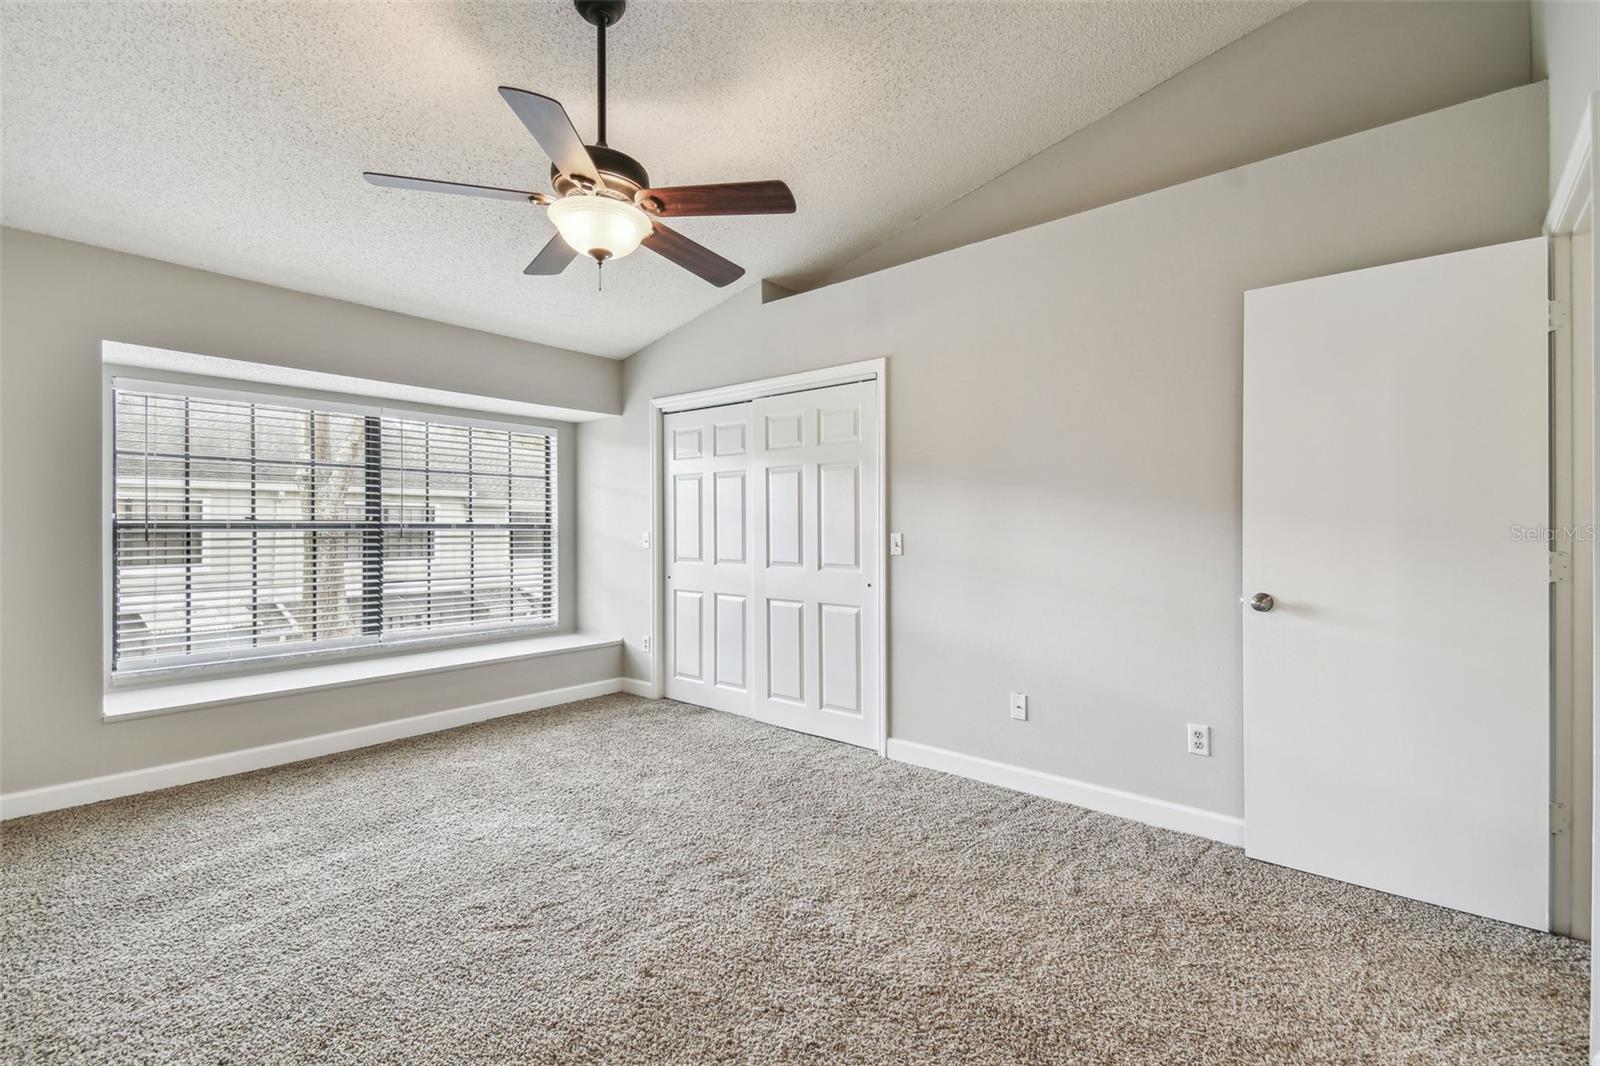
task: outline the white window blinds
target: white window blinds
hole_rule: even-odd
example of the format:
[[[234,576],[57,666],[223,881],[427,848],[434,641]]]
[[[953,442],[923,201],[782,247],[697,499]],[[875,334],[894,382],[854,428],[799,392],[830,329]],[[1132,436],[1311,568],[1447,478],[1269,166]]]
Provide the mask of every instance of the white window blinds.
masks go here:
[[[552,431],[470,420],[450,420],[382,410],[118,383],[113,390],[114,445],[113,528],[113,670],[117,673],[371,645],[418,638],[547,626],[556,624],[556,439]]]

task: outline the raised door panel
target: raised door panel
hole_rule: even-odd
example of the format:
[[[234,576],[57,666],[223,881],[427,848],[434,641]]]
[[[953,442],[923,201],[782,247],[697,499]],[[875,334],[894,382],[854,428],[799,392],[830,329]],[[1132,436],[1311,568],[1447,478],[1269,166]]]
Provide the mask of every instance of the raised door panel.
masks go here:
[[[747,596],[720,593],[716,597],[715,618],[715,657],[714,680],[718,686],[740,690],[747,687],[748,665]]]
[[[673,460],[688,460],[702,458],[704,428],[696,426],[674,429],[671,434],[671,453]]]
[[[861,410],[859,402],[852,402],[845,406],[830,406],[818,407],[818,444],[823,445],[855,443],[860,441]]]
[[[767,674],[766,691],[768,698],[802,706],[805,702],[804,665],[805,604],[800,601],[770,599],[767,604],[766,618],[767,628],[766,652]]]
[[[717,472],[714,476],[714,508],[715,558],[717,563],[744,563],[746,558],[746,523],[747,510],[746,473],[742,470]]]
[[[674,656],[673,661],[674,676],[682,680],[691,681],[703,681],[703,608],[704,594],[698,591],[674,590],[672,615]]]
[[[855,462],[821,464],[819,471],[818,512],[818,559],[820,568],[858,569],[860,564],[860,464]]]
[[[702,474],[676,474],[673,479],[673,561],[678,562],[699,562],[703,560],[702,528]]]
[[[717,424],[714,428],[713,447],[714,455],[719,458],[745,455],[747,451],[746,439],[748,430],[747,424],[743,421]]]
[[[805,443],[804,437],[805,415],[804,410],[790,410],[779,412],[769,413],[763,416],[765,449],[769,451],[773,451],[803,447]]]
[[[855,715],[861,714],[861,609],[858,605],[819,604],[819,687],[820,705],[824,710]]]
[[[767,547],[767,565],[772,567],[803,566],[803,510],[804,498],[803,467],[793,466],[766,470],[766,508],[765,523]]]

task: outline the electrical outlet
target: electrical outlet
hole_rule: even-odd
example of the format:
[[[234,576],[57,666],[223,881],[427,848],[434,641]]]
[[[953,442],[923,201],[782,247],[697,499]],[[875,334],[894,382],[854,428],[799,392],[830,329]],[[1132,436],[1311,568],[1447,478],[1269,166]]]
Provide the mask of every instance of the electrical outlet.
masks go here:
[[[1192,723],[1187,725],[1186,749],[1190,754],[1210,757],[1210,726]]]
[[[1028,698],[1026,693],[1012,692],[1010,696],[1010,718],[1018,720],[1027,720],[1028,714]]]
[[[889,535],[889,555],[897,557],[903,555],[903,534],[896,532]]]
[[[651,638],[649,634],[644,634],[642,642],[642,649],[645,654],[649,654],[651,650]]]

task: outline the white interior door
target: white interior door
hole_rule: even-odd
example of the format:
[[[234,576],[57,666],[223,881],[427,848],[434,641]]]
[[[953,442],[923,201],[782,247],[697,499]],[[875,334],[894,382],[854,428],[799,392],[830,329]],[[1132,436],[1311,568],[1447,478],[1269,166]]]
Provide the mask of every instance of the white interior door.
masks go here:
[[[668,415],[664,419],[667,583],[664,651],[665,693],[669,698],[736,713],[750,714],[752,569],[750,558],[750,402]]]
[[[1276,601],[1267,612],[1243,607],[1247,854],[1265,860],[1527,926],[1549,926],[1550,661],[1548,552],[1540,530],[1548,520],[1547,252],[1542,238],[1251,291],[1245,297],[1243,524],[1244,597],[1265,592]]]
[[[877,748],[880,729],[877,582],[879,566],[877,416],[876,383],[871,381],[757,399],[752,410],[753,589],[754,623],[752,711],[764,721],[858,745]]]

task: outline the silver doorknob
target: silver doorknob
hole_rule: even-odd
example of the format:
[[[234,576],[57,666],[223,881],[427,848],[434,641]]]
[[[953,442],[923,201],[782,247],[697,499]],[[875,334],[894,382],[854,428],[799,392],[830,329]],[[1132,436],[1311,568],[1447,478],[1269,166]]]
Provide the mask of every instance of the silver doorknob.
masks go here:
[[[1248,602],[1250,607],[1257,612],[1267,612],[1272,610],[1275,603],[1274,599],[1270,594],[1264,593],[1255,593]]]

